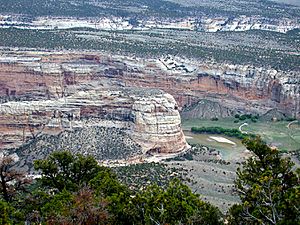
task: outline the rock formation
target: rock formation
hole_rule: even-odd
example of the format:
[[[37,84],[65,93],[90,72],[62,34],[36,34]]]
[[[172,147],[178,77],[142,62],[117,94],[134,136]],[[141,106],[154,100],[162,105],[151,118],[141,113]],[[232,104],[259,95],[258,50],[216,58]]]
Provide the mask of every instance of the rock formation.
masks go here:
[[[117,56],[113,57],[98,53],[56,52],[21,52],[18,54],[8,51],[0,57],[0,66],[1,70],[0,85],[1,85],[0,94],[2,101],[9,100],[20,100],[49,99],[53,97],[57,97],[66,96],[78,84],[87,86],[93,83],[112,86],[131,86],[156,87],[173,93],[178,100],[181,94],[195,96],[201,92],[236,96],[242,99],[268,99],[275,102],[284,104],[289,103],[295,106],[295,102],[299,97],[299,71],[278,71],[268,68],[259,68],[248,65],[236,65],[222,64],[184,60],[178,63],[176,58],[158,59],[140,59]],[[181,104],[186,104],[188,100],[186,98]],[[185,93],[179,92],[177,90],[185,90]]]
[[[183,149],[186,145],[180,126],[180,118],[178,110],[192,106],[200,100],[205,99],[215,102],[224,115],[236,111],[253,112],[262,114],[273,108],[277,108],[289,116],[300,117],[300,88],[299,71],[278,71],[268,68],[257,68],[250,65],[234,65],[195,61],[170,57],[158,59],[144,59],[121,56],[111,56],[97,52],[67,52],[17,51],[3,50],[0,59],[0,94],[1,108],[0,129],[2,141],[1,148],[16,147],[41,134],[57,134],[65,130],[81,127],[108,124],[112,127],[118,126],[126,131],[135,143],[141,146],[143,152],[151,151],[156,152],[177,152]],[[158,89],[166,92],[156,91],[152,89]],[[177,105],[172,96],[176,99]]]
[[[221,104],[207,100],[203,99],[187,107],[185,107],[181,113],[181,115],[183,119],[202,118],[209,119],[218,118],[222,118],[231,117],[235,115],[235,111],[231,109],[222,106]]]
[[[149,152],[168,153],[180,152],[187,147],[183,133],[181,129],[181,122],[176,102],[172,96],[161,91],[155,90],[148,90],[148,91],[128,89],[110,90],[99,90],[96,89],[87,91],[79,91],[69,96],[51,100],[38,100],[34,101],[10,102],[4,103],[0,105],[0,129],[2,143],[1,148],[7,148],[18,147],[25,143],[29,140],[45,134],[56,135],[64,131],[72,131],[76,129],[91,127],[97,127],[118,128],[128,135],[134,144],[140,146],[143,153]],[[90,138],[97,139],[97,134]]]
[[[52,17],[48,16],[46,17],[30,18],[24,18],[19,15],[6,15],[4,16],[0,14],[0,28],[8,28],[15,27],[17,23],[19,27],[23,27],[27,29],[61,29],[84,28],[88,28],[102,30],[151,30],[156,28],[163,29],[197,30],[207,32],[234,31],[241,32],[239,31],[258,30],[266,30],[284,33],[300,27],[298,18],[289,19],[287,18],[268,18],[256,15],[251,17],[243,16],[230,16],[232,17],[224,16],[222,17],[206,16],[194,18],[169,19],[159,18],[147,18],[136,20],[135,24],[131,23],[132,18],[116,17],[85,18],[59,17]]]
[[[179,59],[170,57],[159,59],[141,59],[122,56],[109,56],[102,53],[56,52],[32,52],[28,51],[17,54],[13,51],[6,51],[0,58],[0,98],[2,102],[9,101],[52,99],[68,96],[79,90],[88,90],[92,87],[137,87],[161,89],[174,96],[180,107],[188,106],[202,99],[207,99],[215,101],[228,108],[259,111],[263,113],[273,108],[277,108],[292,116],[300,117],[300,80],[299,71],[279,71],[269,68],[259,68],[249,65],[234,65],[213,63]]]

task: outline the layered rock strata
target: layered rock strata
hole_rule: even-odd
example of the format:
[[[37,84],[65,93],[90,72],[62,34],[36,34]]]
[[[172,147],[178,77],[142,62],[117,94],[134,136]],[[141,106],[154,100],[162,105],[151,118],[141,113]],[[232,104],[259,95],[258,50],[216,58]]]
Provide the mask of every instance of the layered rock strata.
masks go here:
[[[111,56],[97,52],[59,52],[25,51],[3,50],[0,59],[0,95],[1,105],[0,132],[2,140],[1,148],[16,147],[21,145],[31,138],[35,138],[41,134],[58,134],[67,129],[86,126],[86,121],[96,120],[96,122],[89,122],[89,126],[108,124],[112,127],[124,128],[136,143],[145,151],[163,152],[177,152],[183,149],[186,144],[180,128],[180,117],[178,112],[181,108],[192,107],[202,99],[210,100],[219,103],[212,108],[219,110],[222,115],[229,115],[236,111],[256,112],[262,114],[273,108],[277,108],[290,116],[300,117],[300,71],[279,71],[269,68],[259,68],[248,65],[233,65],[202,62],[171,57],[156,59],[144,59],[121,56]],[[191,113],[184,112],[193,117],[204,115],[202,108],[197,108]],[[152,90],[153,88],[162,90],[170,94]],[[133,89],[144,90],[134,92]],[[178,107],[172,96],[178,103]]]
[[[176,102],[172,96],[161,91],[155,90],[147,90],[149,91],[127,89],[113,90],[94,89],[87,91],[79,91],[67,97],[49,100],[10,102],[0,104],[0,132],[2,141],[1,148],[14,148],[20,146],[31,139],[35,139],[44,134],[57,135],[65,131],[72,131],[79,129],[90,127],[99,127],[116,128],[120,129],[129,136],[133,145],[139,146],[143,152],[171,153],[183,151],[187,146],[181,127],[181,122]],[[95,134],[91,132],[91,140],[99,138]]]
[[[252,17],[242,16],[227,18],[229,17],[211,17],[189,18],[184,18],[172,20],[171,18],[165,19],[157,18],[137,20],[135,24],[130,23],[131,18],[106,17],[98,18],[92,18],[86,19],[82,18],[52,17],[38,17],[29,22],[28,18],[21,18],[23,17],[12,15],[0,16],[0,28],[5,28],[20,27],[28,29],[42,29],[61,29],[84,28],[88,28],[102,30],[151,30],[156,28],[163,29],[197,30],[207,32],[234,31],[238,32],[252,30],[266,30],[285,33],[291,30],[299,28],[300,26],[297,18],[291,19],[284,18],[272,19],[267,18],[256,15]]]
[[[54,52],[22,52],[16,53],[8,51],[0,57],[0,98],[2,102],[11,101],[50,99],[68,96],[79,90],[88,90],[94,87],[136,87],[161,89],[174,96],[180,107],[188,106],[202,99],[209,99],[215,101],[228,108],[259,111],[263,113],[273,108],[278,108],[291,116],[300,117],[300,71],[279,71],[269,68],[259,68],[249,65],[234,65],[202,62],[169,57],[158,59],[143,59],[118,56],[109,56],[102,53]]]

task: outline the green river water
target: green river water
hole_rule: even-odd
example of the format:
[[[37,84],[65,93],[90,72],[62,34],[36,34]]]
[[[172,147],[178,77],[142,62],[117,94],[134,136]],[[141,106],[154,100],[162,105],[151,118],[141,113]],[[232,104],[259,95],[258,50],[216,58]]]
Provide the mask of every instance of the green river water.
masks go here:
[[[222,159],[227,160],[232,160],[240,158],[246,149],[244,145],[242,144],[240,139],[229,137],[223,135],[207,134],[196,134],[189,131],[184,131],[184,133],[186,137],[187,142],[191,144],[199,144],[214,148],[220,152],[222,156]],[[221,143],[214,140],[209,137],[222,137],[227,139],[235,143],[235,145],[226,143]]]

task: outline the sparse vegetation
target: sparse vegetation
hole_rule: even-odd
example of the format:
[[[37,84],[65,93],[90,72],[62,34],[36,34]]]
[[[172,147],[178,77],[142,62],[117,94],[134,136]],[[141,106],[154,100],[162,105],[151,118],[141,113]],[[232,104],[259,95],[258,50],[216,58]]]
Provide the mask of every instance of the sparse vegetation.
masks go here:
[[[14,150],[20,159],[17,163],[13,157],[0,156],[0,224],[6,225],[15,224],[120,225],[163,225],[224,224],[234,225],[251,224],[300,224],[300,172],[287,156],[295,156],[300,161],[300,127],[294,118],[274,112],[267,117],[251,114],[237,114],[233,117],[224,119],[214,111],[207,120],[194,120],[184,121],[183,127],[197,134],[216,134],[241,139],[249,151],[242,150],[242,154],[230,161],[224,160],[224,154],[217,149],[193,144],[191,149],[172,159],[165,160],[161,163],[144,163],[111,168],[99,166],[101,160],[114,160],[114,165],[118,165],[118,160],[126,160],[144,153],[142,148],[121,128],[113,128],[86,126],[82,129],[76,128],[72,131],[61,131],[59,135],[42,135],[38,128],[46,125],[38,124],[25,126],[31,133],[33,140]],[[298,28],[285,34],[255,30],[244,32],[203,33],[195,30],[160,29],[121,31],[108,31],[84,28],[44,30],[5,28],[0,27],[0,47],[9,49],[14,48],[26,48],[63,51],[68,50],[82,51],[86,50],[101,51],[112,54],[156,59],[168,54],[211,65],[218,63],[241,65],[247,65],[248,73],[244,79],[254,76],[251,67],[263,67],[254,71],[276,70],[297,75],[300,67],[299,54],[300,45]],[[17,15],[25,22],[40,16],[85,18],[98,17],[118,17],[127,18],[130,24],[136,24],[145,18],[152,19],[204,18],[212,15],[219,19],[224,16],[231,17],[227,22],[240,15],[259,15],[271,18],[291,18],[299,21],[299,8],[262,0],[254,0],[245,5],[245,1],[232,0],[200,1],[195,0],[196,5],[189,5],[190,0],[71,0],[0,0],[0,15],[13,14]],[[110,83],[127,86],[129,82],[120,83],[118,78],[103,83],[91,77],[90,84],[73,83],[69,93],[77,92],[77,86],[83,91],[102,86],[105,90]],[[0,102],[21,101],[26,97],[10,95],[11,90],[7,90],[9,96],[0,96]],[[235,142],[225,142],[233,152],[242,141],[232,138]],[[80,120],[85,121],[84,115],[94,108],[87,107],[80,111]],[[19,167],[40,177],[30,180],[24,171],[19,171]],[[21,123],[7,125],[8,132],[18,126],[25,125]],[[229,210],[226,220],[220,211],[228,208],[235,203]],[[129,114],[126,123],[139,119]],[[270,147],[255,135],[259,135],[271,145],[280,149]],[[197,95],[190,94],[187,102],[192,102]],[[209,141],[213,142],[211,135],[200,135]],[[181,71],[189,72],[188,67],[182,64]],[[101,60],[97,60],[96,70],[102,66]],[[173,81],[167,77],[168,84],[172,89]],[[290,80],[288,84],[297,85],[297,80]],[[230,88],[239,84],[223,83]],[[113,115],[104,115],[105,119],[114,119]],[[47,59],[43,57],[42,61],[47,66]],[[36,81],[42,91],[44,86]],[[82,59],[86,64],[91,63],[86,59]],[[217,204],[206,203],[206,199]],[[56,118],[53,114],[53,125]],[[23,129],[23,140],[26,135]],[[130,79],[135,80],[132,73]],[[197,193],[205,193],[201,197]],[[233,172],[239,166],[237,173]],[[143,86],[142,82],[136,85]],[[235,190],[233,183],[235,177]]]
[[[38,16],[62,16],[85,17],[112,16],[139,16],[137,15],[146,16],[154,16],[160,14],[170,17],[175,17],[187,15],[190,12],[179,5],[160,0],[144,1],[146,0],[130,1],[126,0],[122,1],[118,0],[113,1],[103,0],[100,2],[88,0],[87,1],[75,0],[71,2],[64,0],[46,2],[42,0],[20,0],[10,1],[0,0],[0,12],[3,13],[24,14],[30,18]]]
[[[118,0],[110,1],[106,0],[98,1],[86,0],[88,1],[74,0],[72,2],[65,0],[46,2],[42,0],[18,0],[10,1],[0,0],[0,12],[3,13],[24,14],[28,17],[45,16],[63,16],[86,17],[93,17],[101,15],[108,16],[114,16],[149,17],[154,16],[179,18],[177,17],[200,15],[228,16],[245,15],[260,15],[272,18],[285,17],[292,18],[299,17],[298,10],[290,6],[267,1],[252,0],[250,8],[245,6],[243,3],[235,0],[231,0],[226,4],[221,1],[202,1],[204,2],[193,1],[193,4],[189,4],[189,1],[174,0],[170,1],[158,0]]]
[[[33,30],[10,28],[0,30],[0,46],[13,47],[20,47],[44,49],[69,50],[101,50],[117,54],[134,55],[144,57],[155,57],[168,54],[197,59],[203,61],[211,61],[224,62],[236,64],[251,64],[255,66],[263,67],[270,66],[275,69],[282,70],[298,70],[300,67],[300,63],[297,55],[289,53],[300,46],[297,41],[297,36],[285,34],[276,34],[274,38],[269,32],[263,31],[251,31],[243,33],[244,39],[256,39],[263,42],[265,36],[269,36],[274,44],[272,51],[260,44],[237,40],[233,43],[231,39],[240,39],[235,32],[210,34],[193,31],[160,30],[148,31],[91,31],[90,29],[52,30]],[[278,43],[285,43],[285,49]],[[168,35],[168,39],[164,38]]]
[[[185,179],[184,173],[185,171],[173,168],[169,168],[167,165],[160,163],[144,163],[140,164],[136,164],[124,166],[113,168],[118,177],[121,182],[127,185],[130,189],[135,190],[144,190],[148,186],[155,184],[161,187],[166,187],[170,181],[176,178],[180,179],[180,180],[184,181]],[[127,175],[130,174],[130,176]]]

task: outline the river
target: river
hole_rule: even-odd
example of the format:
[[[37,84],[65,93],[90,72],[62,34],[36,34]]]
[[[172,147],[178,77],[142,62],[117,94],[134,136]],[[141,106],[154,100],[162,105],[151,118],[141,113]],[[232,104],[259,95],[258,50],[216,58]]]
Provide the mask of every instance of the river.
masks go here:
[[[227,160],[232,160],[239,159],[244,156],[244,153],[246,149],[239,139],[230,137],[222,136],[224,135],[204,134],[196,134],[189,131],[184,131],[188,143],[193,144],[201,144],[209,147],[214,148],[220,152],[222,156],[222,159]],[[219,142],[218,141],[213,139],[212,137],[219,138],[225,138],[232,142],[236,143],[234,144]]]

